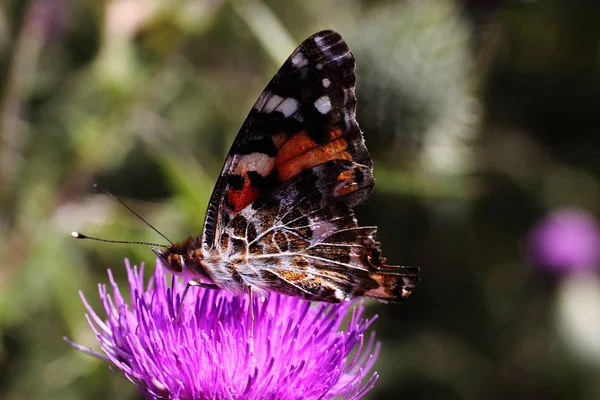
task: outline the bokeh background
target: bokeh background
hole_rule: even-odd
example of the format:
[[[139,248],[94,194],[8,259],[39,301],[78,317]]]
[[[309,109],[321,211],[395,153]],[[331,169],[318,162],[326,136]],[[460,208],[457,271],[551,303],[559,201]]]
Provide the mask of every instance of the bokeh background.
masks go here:
[[[96,360],[74,350],[61,339],[65,336],[98,349],[77,293],[82,289],[92,300],[109,267],[124,280],[123,258],[153,264],[155,258],[147,247],[76,241],[68,236],[72,230],[110,239],[163,241],[110,198],[91,192],[94,181],[114,192],[174,241],[200,233],[206,204],[228,148],[257,96],[295,46],[312,33],[329,27],[342,33],[358,60],[358,117],[375,163],[376,188],[369,201],[355,210],[362,225],[379,225],[379,237],[389,261],[421,267],[422,283],[404,305],[369,304],[369,313],[381,316],[374,326],[384,346],[376,367],[381,376],[369,399],[600,399],[600,285],[598,276],[600,237],[597,218],[600,211],[600,4],[597,0],[493,1],[462,0],[346,1],[113,0],[80,2],[65,0],[5,0],[0,7],[0,399],[138,399],[137,389]]]

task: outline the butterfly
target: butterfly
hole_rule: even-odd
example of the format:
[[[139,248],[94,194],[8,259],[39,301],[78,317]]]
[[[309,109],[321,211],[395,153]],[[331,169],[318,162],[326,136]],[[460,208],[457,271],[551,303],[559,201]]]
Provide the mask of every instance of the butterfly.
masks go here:
[[[202,234],[164,248],[152,248],[160,260],[171,272],[184,276],[193,285],[226,290],[238,295],[257,293],[261,296],[273,291],[309,300],[335,303],[359,297],[371,298],[384,302],[398,302],[406,299],[419,280],[419,268],[388,265],[375,238],[377,227],[359,226],[352,209],[368,197],[374,186],[372,162],[355,116],[355,60],[346,43],[338,33],[327,29],[312,35],[295,50],[272,79],[253,106],[232,145],[209,202]]]

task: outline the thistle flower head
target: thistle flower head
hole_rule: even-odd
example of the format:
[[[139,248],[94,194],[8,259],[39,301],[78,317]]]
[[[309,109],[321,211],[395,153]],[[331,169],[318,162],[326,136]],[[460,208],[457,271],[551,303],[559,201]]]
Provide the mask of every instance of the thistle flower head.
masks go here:
[[[347,303],[337,305],[315,304],[296,298],[273,293],[267,299],[255,299],[253,353],[249,345],[248,297],[235,297],[225,292],[193,287],[184,300],[180,320],[176,319],[185,283],[171,278],[171,285],[162,267],[158,265],[147,286],[143,277],[143,267],[131,267],[127,264],[131,305],[123,298],[110,271],[111,295],[105,285],[100,285],[100,296],[107,319],[100,317],[90,306],[82,294],[82,299],[87,309],[87,318],[99,341],[104,355],[71,342],[77,349],[105,360],[138,386],[147,399],[319,399],[339,396],[349,399],[358,399],[372,388],[377,378],[377,373],[369,373],[379,349],[373,335],[364,343],[365,332],[373,320],[364,319],[362,304],[353,306]],[[350,309],[350,318],[343,330],[344,320]]]
[[[532,230],[529,236],[529,251],[531,259],[535,264],[560,273],[569,273],[593,269],[600,265],[600,227],[592,215],[583,210],[565,208],[556,210],[537,224]]]

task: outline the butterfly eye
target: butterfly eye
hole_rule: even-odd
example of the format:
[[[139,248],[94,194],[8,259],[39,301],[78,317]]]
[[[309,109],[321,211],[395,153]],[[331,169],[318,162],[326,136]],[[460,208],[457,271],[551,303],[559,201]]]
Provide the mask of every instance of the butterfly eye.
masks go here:
[[[165,267],[170,271],[177,274],[177,273],[181,273],[183,270],[184,261],[182,256],[178,254],[171,254],[164,258],[160,258],[163,262]]]

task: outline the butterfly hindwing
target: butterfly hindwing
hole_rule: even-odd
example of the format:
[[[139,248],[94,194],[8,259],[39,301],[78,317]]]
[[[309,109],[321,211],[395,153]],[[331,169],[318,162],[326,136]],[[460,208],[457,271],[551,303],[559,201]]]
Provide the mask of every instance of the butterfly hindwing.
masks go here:
[[[295,50],[264,90],[246,119],[231,148],[209,204],[202,239],[204,244],[210,247],[215,245],[225,226],[243,209],[252,203],[268,196],[279,186],[303,172],[331,160],[346,160],[356,166],[338,177],[338,185],[331,188],[331,195],[350,206],[360,203],[370,194],[373,184],[372,163],[355,117],[355,61],[348,47],[339,34],[332,31],[322,31],[308,38]]]
[[[221,248],[226,258],[240,256],[260,274],[260,282],[267,288],[303,297],[310,300],[336,302],[365,295],[385,301],[398,301],[403,299],[402,289],[408,291],[416,284],[416,273],[414,269],[385,265],[385,260],[380,256],[379,243],[375,241],[376,227],[359,227],[352,211],[346,203],[331,196],[340,174],[354,168],[353,162],[343,160],[332,160],[303,172],[281,185],[261,203],[249,205],[234,217],[225,228],[222,237]]]

